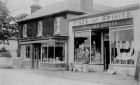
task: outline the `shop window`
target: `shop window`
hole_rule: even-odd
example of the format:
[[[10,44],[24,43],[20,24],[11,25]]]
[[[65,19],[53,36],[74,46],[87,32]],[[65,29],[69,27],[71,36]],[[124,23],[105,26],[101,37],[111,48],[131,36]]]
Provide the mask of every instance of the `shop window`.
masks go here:
[[[30,45],[26,45],[26,58],[30,58],[30,53],[31,49]]]
[[[24,24],[23,27],[23,37],[27,37],[27,24]]]
[[[39,21],[38,24],[38,36],[42,36],[42,29],[43,31],[42,21]]]
[[[101,56],[101,32],[99,31],[92,31],[91,38],[91,63],[94,64],[101,64],[102,63],[101,59],[102,61]]]
[[[84,63],[89,64],[87,63],[94,64],[102,64],[102,60],[103,60],[101,56],[101,31],[89,30],[85,30],[83,31],[79,31],[75,32],[75,38],[74,42],[75,40],[75,45],[74,50],[75,48],[74,57],[74,61],[77,62]]]
[[[75,62],[88,63],[90,62],[90,39],[91,31],[84,31],[80,32],[76,32],[75,35],[75,49],[74,60]]]
[[[55,62],[54,53],[54,46],[49,46],[48,49],[48,62]]]
[[[43,47],[42,50],[42,62],[48,62],[48,57],[47,52],[48,54],[48,48],[47,47]]]
[[[62,43],[56,42],[55,45],[55,58],[56,62],[63,62],[65,59],[64,60],[65,56],[65,51],[64,47],[65,49],[64,43]]]
[[[53,62],[58,63],[64,62],[65,58],[64,60],[65,56],[65,48],[64,50],[65,46],[64,43],[56,42],[52,45],[54,46],[45,45],[47,46],[42,47],[42,62],[46,62],[51,63]]]
[[[134,32],[132,28],[133,27],[119,27],[121,28],[110,29],[110,33],[111,45],[111,63],[114,64],[133,64],[135,63],[136,55],[134,47]]]

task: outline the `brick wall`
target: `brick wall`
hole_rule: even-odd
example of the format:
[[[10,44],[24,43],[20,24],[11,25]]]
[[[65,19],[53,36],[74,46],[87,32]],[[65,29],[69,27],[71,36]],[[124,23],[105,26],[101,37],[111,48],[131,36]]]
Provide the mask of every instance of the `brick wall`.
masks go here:
[[[38,21],[30,21],[32,22],[27,23],[27,37],[33,37],[37,36],[38,26]]]
[[[54,32],[54,18],[46,18],[42,20],[43,28],[43,36],[47,36],[48,35],[52,36]]]

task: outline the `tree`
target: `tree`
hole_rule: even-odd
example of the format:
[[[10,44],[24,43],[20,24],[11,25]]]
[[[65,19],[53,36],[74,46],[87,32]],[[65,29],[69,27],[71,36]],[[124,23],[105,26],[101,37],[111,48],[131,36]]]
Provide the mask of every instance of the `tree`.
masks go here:
[[[28,15],[26,13],[22,13],[14,17],[15,21],[19,21],[26,17]]]
[[[11,33],[14,34],[12,32],[14,31],[12,31],[13,27],[11,29],[11,25],[9,24],[12,19],[13,19],[11,15],[10,17],[9,11],[5,4],[5,2],[4,4],[1,0],[0,3],[0,37],[1,43],[5,43],[6,40],[8,42],[9,37],[10,39]]]
[[[6,6],[6,4],[1,1],[0,2],[0,40],[1,42],[0,43],[5,44],[6,44],[7,41],[7,45],[9,43],[8,40],[11,36],[18,36],[18,25],[14,22],[19,21],[28,15],[24,13],[23,13],[14,17],[13,18],[10,14],[10,12]]]

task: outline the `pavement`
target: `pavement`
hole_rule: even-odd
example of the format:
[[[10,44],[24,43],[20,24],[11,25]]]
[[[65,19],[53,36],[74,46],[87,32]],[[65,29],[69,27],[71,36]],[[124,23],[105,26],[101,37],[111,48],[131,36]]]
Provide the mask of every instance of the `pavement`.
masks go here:
[[[9,75],[13,75],[14,76],[14,72],[18,77],[12,81],[17,81],[17,79],[20,79],[21,78],[21,80],[19,80],[20,82],[25,82],[24,84],[11,84],[11,85],[27,85],[27,84],[25,84],[25,83],[27,83],[27,81],[26,81],[27,79],[30,80],[30,83],[31,83],[31,81],[37,80],[36,79],[34,79],[35,77],[38,77],[40,81],[40,80],[45,83],[44,83],[41,84],[41,83],[39,83],[37,84],[36,82],[35,84],[28,84],[28,85],[45,85],[46,83],[44,81],[49,81],[50,82],[50,80],[49,79],[51,79],[51,82],[52,80],[55,80],[55,82],[60,82],[61,81],[61,83],[56,83],[54,84],[54,83],[52,84],[53,83],[47,84],[47,85],[70,85],[73,84],[73,85],[76,85],[76,84],[79,85],[80,84],[80,85],[136,85],[136,82],[134,81],[134,78],[131,76],[118,75],[118,74],[115,74],[115,75],[110,75],[110,74],[108,74],[107,72],[91,72],[91,73],[83,73],[83,72],[71,72],[71,71],[55,71],[55,70],[41,70],[41,69],[0,69],[1,71],[0,72],[6,72],[7,71],[8,73],[10,73],[10,74],[5,73],[8,77]],[[0,84],[0,85],[10,85],[10,84]],[[22,77],[25,78],[25,79],[22,79]],[[62,81],[64,82],[65,81],[65,83],[62,83]],[[44,79],[47,79],[47,80],[44,80]],[[30,75],[30,77],[28,77]],[[2,79],[4,81],[3,78]],[[70,82],[72,82],[71,84]],[[3,73],[2,73],[3,76]],[[23,74],[23,75],[20,74]],[[20,78],[19,75],[20,75]],[[24,77],[27,77],[27,78]],[[11,74],[11,73],[13,73]],[[17,73],[19,73],[17,74]],[[37,75],[35,76],[35,75]],[[57,79],[57,78],[59,78]],[[26,76],[25,75],[26,75]],[[28,75],[28,76],[27,75]],[[32,76],[32,77],[31,76]],[[30,78],[31,77],[31,78]],[[12,78],[11,79],[12,79]],[[33,78],[33,79],[32,78]],[[25,79],[26,79],[26,80]],[[31,79],[31,80],[30,79]],[[38,80],[38,79],[37,79]],[[6,80],[5,80],[6,81]],[[44,81],[43,80],[44,80]],[[29,82],[28,82],[29,83]],[[69,82],[69,83],[68,82]],[[62,83],[62,84],[61,83]]]

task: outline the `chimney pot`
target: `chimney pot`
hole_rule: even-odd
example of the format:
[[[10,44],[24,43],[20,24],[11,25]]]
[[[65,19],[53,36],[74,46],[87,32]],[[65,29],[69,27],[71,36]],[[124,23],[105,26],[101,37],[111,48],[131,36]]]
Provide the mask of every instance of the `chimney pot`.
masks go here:
[[[39,0],[33,0],[33,5],[31,7],[31,13],[35,12],[41,8],[41,6],[39,4]]]

